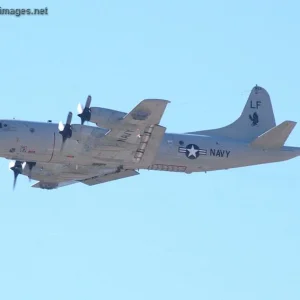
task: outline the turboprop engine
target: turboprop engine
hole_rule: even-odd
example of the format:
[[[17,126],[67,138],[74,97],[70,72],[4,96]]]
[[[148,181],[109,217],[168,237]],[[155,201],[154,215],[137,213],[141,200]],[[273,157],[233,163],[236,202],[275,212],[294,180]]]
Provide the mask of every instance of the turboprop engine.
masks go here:
[[[64,146],[68,138],[69,139],[75,140],[78,142],[85,139],[89,137],[98,137],[98,138],[103,136],[107,133],[107,129],[88,126],[84,126],[77,124],[71,124],[73,115],[72,112],[69,112],[67,118],[66,123],[59,122],[58,126],[59,132],[60,133],[62,137],[62,141],[61,148],[60,152],[62,152],[64,148]]]
[[[122,112],[114,110],[104,108],[96,107],[92,107],[91,110],[91,115],[90,122],[96,123],[98,127],[111,128],[119,121],[123,119],[126,114]]]
[[[97,126],[107,128],[111,128],[115,125],[126,116],[126,113],[110,109],[98,107],[90,107],[91,101],[91,96],[88,96],[84,109],[79,102],[77,110],[78,111],[78,115],[81,119],[81,124],[84,124],[85,120],[96,124]]]

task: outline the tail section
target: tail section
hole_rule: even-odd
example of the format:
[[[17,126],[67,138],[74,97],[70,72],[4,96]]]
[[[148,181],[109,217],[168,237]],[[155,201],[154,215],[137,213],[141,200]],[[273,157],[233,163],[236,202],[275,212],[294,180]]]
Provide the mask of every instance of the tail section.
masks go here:
[[[257,137],[261,135],[270,129],[276,126],[273,110],[270,97],[267,91],[263,88],[256,85],[252,90],[249,96],[245,106],[242,113],[238,119],[234,122],[227,126],[221,128],[215,129],[192,132],[189,132],[189,134],[210,135],[220,136],[235,139],[241,140],[250,141]]]
[[[266,149],[277,149],[282,147],[285,143],[289,136],[293,130],[297,123],[293,121],[284,121],[284,122],[277,126],[271,129],[255,139],[255,140],[251,142],[250,146],[257,148]]]

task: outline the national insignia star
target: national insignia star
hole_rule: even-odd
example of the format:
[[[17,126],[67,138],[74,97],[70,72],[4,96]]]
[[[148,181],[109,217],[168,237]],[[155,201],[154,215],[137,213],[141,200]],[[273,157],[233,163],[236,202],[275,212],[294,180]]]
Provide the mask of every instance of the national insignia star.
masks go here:
[[[194,148],[194,145],[192,145],[191,148],[189,148],[185,149],[189,152],[188,157],[192,156],[197,157],[197,152],[198,154],[199,150]]]

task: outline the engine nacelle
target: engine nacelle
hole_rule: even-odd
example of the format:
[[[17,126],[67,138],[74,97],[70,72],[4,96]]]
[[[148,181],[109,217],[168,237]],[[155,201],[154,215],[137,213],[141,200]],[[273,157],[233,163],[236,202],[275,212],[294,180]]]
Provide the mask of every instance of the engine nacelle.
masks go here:
[[[89,121],[97,124],[97,126],[107,128],[111,128],[115,125],[127,115],[127,113],[109,109],[97,107],[91,107],[91,116]]]

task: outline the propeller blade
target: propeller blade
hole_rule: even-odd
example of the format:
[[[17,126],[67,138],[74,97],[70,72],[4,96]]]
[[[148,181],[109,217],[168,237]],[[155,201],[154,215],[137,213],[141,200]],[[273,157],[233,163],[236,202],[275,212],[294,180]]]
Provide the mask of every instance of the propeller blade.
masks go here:
[[[86,103],[84,108],[83,109],[80,103],[77,108],[78,112],[78,115],[81,119],[81,125],[83,125],[85,121],[89,121],[91,117],[91,111],[90,107],[92,99],[93,98],[89,95],[87,98]]]
[[[63,123],[59,124],[59,132],[62,136],[62,143],[61,147],[60,152],[62,152],[67,138],[71,138],[72,134],[72,130],[71,126],[72,116],[73,116],[72,112],[69,112],[67,118],[66,123],[65,125],[61,124]]]
[[[83,108],[81,104],[82,103],[78,103],[77,110],[78,114],[82,114],[84,109]]]
[[[92,97],[89,95],[87,98],[85,107],[88,108],[90,108]]]
[[[24,163],[28,165],[29,172],[28,176],[30,182],[31,180],[32,170],[33,168],[36,164],[36,162],[25,162],[27,163]]]
[[[13,189],[14,191],[16,186],[18,174],[16,173],[14,173],[14,180],[13,185]]]
[[[61,121],[60,121],[58,125],[58,128],[61,133],[63,131],[65,126],[64,125]]]
[[[22,174],[23,167],[22,162],[18,161],[16,161],[10,169],[14,172],[14,180],[13,185],[13,189],[14,191],[16,186],[18,175]]]
[[[62,152],[64,148],[66,140],[67,140],[67,138],[64,134],[62,137],[62,142],[60,152]]]
[[[68,114],[66,124],[70,125],[72,120],[72,114],[73,116],[72,112],[68,112],[70,113]]]
[[[9,164],[9,169],[12,170],[12,169],[15,165],[15,161],[10,161]]]
[[[81,119],[81,125],[84,125],[85,120],[82,116]]]
[[[62,153],[64,148],[65,142],[66,141],[63,141],[61,146],[60,153]]]

